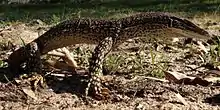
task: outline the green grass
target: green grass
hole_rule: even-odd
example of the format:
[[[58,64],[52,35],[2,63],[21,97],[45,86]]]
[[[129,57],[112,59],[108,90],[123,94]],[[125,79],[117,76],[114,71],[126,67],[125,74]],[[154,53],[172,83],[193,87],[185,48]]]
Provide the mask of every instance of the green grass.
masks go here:
[[[105,59],[104,64],[104,66],[107,71],[109,74],[113,74],[119,70],[121,65],[125,62],[124,60],[126,59],[122,56],[117,54],[112,54],[114,55],[110,55]]]
[[[206,62],[207,62],[215,67],[216,67],[220,66],[220,61],[219,63],[220,58],[219,60],[220,56],[220,37],[219,35],[213,45],[210,46],[210,48],[209,52],[207,56],[208,56],[206,60]]]
[[[160,11],[161,11],[177,13],[181,13],[181,15],[185,13],[185,15],[190,16],[195,14],[202,13],[219,14],[220,12],[220,1],[218,0],[193,0],[195,1],[187,0],[132,0],[108,0],[96,1],[94,0],[94,2],[86,2],[82,4],[71,3],[65,4],[53,4],[35,5],[31,4],[27,5],[1,5],[0,8],[0,21],[9,22],[28,22],[33,19],[40,19],[47,23],[56,23],[69,18],[82,17],[105,18],[115,18],[125,15],[123,14],[128,14],[136,12]]]

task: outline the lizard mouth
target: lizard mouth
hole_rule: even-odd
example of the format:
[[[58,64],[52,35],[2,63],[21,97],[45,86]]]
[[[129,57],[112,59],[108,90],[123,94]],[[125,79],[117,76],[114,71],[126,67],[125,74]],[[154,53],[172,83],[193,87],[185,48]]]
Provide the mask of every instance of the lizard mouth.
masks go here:
[[[167,29],[156,30],[158,31],[157,35],[158,34],[157,36],[165,37],[166,38],[173,38],[177,37],[175,38],[182,37],[190,38],[201,39],[209,39],[213,36],[211,35],[207,32],[205,30],[206,34],[195,33],[194,31],[188,30],[184,30],[176,28],[165,28]]]
[[[177,38],[178,36],[181,37],[195,38],[198,39],[209,39],[213,36],[212,35],[205,31],[203,31],[203,34],[197,33],[193,31],[188,30],[184,30],[173,28],[172,31],[174,34],[178,35]]]

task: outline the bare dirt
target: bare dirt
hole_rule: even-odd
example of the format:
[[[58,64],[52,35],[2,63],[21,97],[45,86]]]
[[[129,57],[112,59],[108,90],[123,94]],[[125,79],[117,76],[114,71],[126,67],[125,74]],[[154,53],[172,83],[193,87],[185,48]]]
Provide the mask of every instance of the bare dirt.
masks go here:
[[[178,110],[198,110],[202,109],[211,110],[216,110],[220,109],[219,105],[220,103],[220,85],[218,82],[214,82],[207,85],[195,84],[177,84],[173,82],[160,81],[153,79],[149,79],[148,76],[157,77],[164,77],[164,73],[161,68],[167,71],[176,71],[189,76],[193,76],[203,78],[209,77],[214,78],[218,78],[220,74],[219,68],[210,63],[210,57],[205,57],[207,54],[195,43],[186,44],[187,40],[180,39],[180,41],[167,43],[166,44],[161,41],[153,42],[148,43],[142,39],[133,39],[123,44],[119,49],[120,51],[114,51],[110,56],[121,56],[122,58],[118,67],[112,70],[109,74],[105,75],[106,79],[110,79],[106,85],[111,90],[111,96],[108,100],[100,101],[90,98],[86,99],[82,93],[87,84],[82,80],[87,78],[87,75],[74,74],[64,77],[60,77],[52,75],[48,75],[46,78],[47,87],[43,89],[38,87],[33,94],[30,86],[19,84],[17,83],[21,80],[4,81],[7,76],[7,70],[3,68],[1,70],[1,79],[5,79],[0,82],[0,110],[22,110],[26,109],[35,110],[57,110],[59,109],[64,110],[75,109],[104,110],[102,109],[111,110],[143,110],[147,109]],[[20,37],[26,42],[30,42],[41,34],[41,25],[29,25],[20,23],[22,24],[11,25],[0,29],[1,53],[1,60],[7,59],[7,56],[11,53],[10,49],[13,48],[8,44],[8,40],[14,44],[22,44]],[[220,36],[220,26],[219,22],[208,20],[203,21],[200,19],[192,20],[213,34]],[[82,53],[91,50],[91,46],[85,45],[77,45],[83,52],[74,57],[79,63],[79,64],[84,66],[85,60],[89,57]],[[207,49],[212,45],[205,45]],[[114,67],[113,63],[107,63]],[[111,61],[110,57],[106,61]],[[106,69],[108,72],[109,66]]]

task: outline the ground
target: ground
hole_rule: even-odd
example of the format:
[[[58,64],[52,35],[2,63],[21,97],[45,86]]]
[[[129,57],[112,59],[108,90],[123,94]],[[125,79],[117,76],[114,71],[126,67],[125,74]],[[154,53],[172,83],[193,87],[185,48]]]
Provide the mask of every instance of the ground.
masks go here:
[[[174,109],[181,110],[190,109],[194,110],[203,109],[218,110],[220,102],[220,93],[219,82],[214,80],[220,76],[219,51],[220,47],[217,39],[215,43],[212,42],[202,41],[203,43],[199,44],[196,39],[186,39],[182,38],[178,39],[171,39],[167,42],[157,39],[145,40],[147,39],[133,39],[127,41],[109,55],[105,61],[104,72],[104,76],[107,80],[104,85],[110,89],[111,93],[111,97],[107,100],[98,101],[92,98],[85,98],[83,91],[86,86],[87,73],[83,72],[79,74],[66,70],[53,70],[46,68],[47,72],[46,79],[46,83],[47,87],[43,88],[39,87],[35,89],[31,88],[30,84],[22,83],[25,79],[11,77],[5,68],[7,66],[4,60],[7,59],[10,54],[13,47],[11,44],[23,46],[22,39],[26,44],[36,38],[50,28],[53,24],[48,24],[39,19],[28,20],[28,22],[21,22],[17,19],[20,22],[12,22],[8,23],[10,20],[2,24],[0,30],[0,40],[1,44],[0,49],[1,50],[0,55],[1,60],[0,64],[1,68],[0,97],[0,109],[6,110],[9,109],[15,110],[30,109],[35,109],[39,110],[44,109],[49,110],[56,109],[61,109],[65,110],[70,109],[98,109],[102,110],[105,109],[112,110],[119,109],[128,110],[133,109],[137,110],[152,109]],[[216,36],[220,36],[220,27],[219,14],[214,12],[210,14],[208,8],[207,8],[206,12],[188,16],[187,12],[182,15],[186,17],[199,26]],[[91,51],[95,48],[93,45],[80,44],[68,48],[80,67],[87,69],[88,67],[88,59],[91,55]],[[173,80],[171,76],[170,77],[172,71],[174,75],[178,74],[187,75],[177,81]],[[128,13],[116,14],[119,11],[114,11],[113,17],[117,16],[128,15]],[[182,79],[189,80],[189,77],[197,78],[185,83],[181,82]],[[44,56],[43,59],[47,59],[52,57]],[[82,10],[83,14],[86,14],[86,9]],[[173,14],[181,15],[181,13],[176,13]],[[189,11],[186,7],[184,11]],[[110,6],[107,3],[105,7]],[[133,7],[136,12],[137,8]],[[87,11],[91,11],[88,7]]]

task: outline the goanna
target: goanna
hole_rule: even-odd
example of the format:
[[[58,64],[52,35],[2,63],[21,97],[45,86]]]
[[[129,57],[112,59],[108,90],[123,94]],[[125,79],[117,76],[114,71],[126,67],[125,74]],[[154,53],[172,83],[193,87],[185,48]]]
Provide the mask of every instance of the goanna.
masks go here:
[[[53,27],[42,35],[24,47],[22,47],[11,54],[8,59],[9,67],[14,69],[19,68],[22,63],[27,62],[27,67],[32,71],[37,72],[41,72],[42,67],[41,64],[40,56],[52,50],[63,47],[71,45],[83,43],[88,44],[97,44],[92,56],[90,63],[90,69],[89,69],[91,76],[90,80],[92,87],[96,92],[95,94],[100,94],[102,87],[98,77],[102,75],[102,64],[106,55],[113,49],[117,47],[125,41],[129,39],[140,37],[150,38],[155,37],[161,38],[176,37],[188,37],[202,39],[208,39],[211,37],[209,33],[194,24],[188,20],[178,17],[168,13],[156,12],[145,12],[119,19],[115,20],[86,19],[77,19],[67,20]]]

